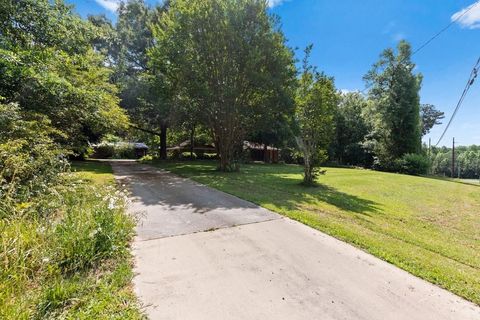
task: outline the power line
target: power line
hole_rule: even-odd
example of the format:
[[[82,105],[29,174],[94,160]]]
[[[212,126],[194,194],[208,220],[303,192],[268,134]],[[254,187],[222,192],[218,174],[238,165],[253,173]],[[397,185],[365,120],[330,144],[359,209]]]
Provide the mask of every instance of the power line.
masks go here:
[[[434,40],[440,36],[440,35],[446,31],[452,26],[478,5],[480,4],[480,0],[479,0],[466,9],[463,13],[459,15],[454,19],[451,22],[430,38],[415,50],[411,53],[410,58],[416,54],[427,46]],[[370,86],[361,91],[360,93],[364,94],[365,92],[371,88],[371,86]],[[404,62],[407,58],[405,58],[401,60],[396,64],[397,66]],[[394,73],[396,69],[394,67]]]
[[[479,57],[471,72],[468,80],[460,98],[451,117],[438,141],[435,146],[438,146],[441,141],[445,135],[451,124],[456,115],[466,96],[469,90],[473,84],[478,74],[478,72],[480,65],[480,57]]]
[[[428,40],[414,51],[411,55],[412,56],[414,55],[424,48],[443,33],[444,32],[448,30],[448,29],[462,18],[469,12],[478,5],[480,4],[480,0],[479,0],[466,9],[463,13],[459,15],[454,19],[446,26]]]

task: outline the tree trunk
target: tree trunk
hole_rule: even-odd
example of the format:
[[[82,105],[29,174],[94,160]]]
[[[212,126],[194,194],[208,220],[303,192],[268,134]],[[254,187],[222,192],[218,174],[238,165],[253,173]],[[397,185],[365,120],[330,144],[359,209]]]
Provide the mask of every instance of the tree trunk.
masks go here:
[[[234,150],[235,146],[231,140],[225,138],[219,137],[218,142],[218,149],[220,160],[219,166],[219,170],[223,172],[230,172],[238,170],[238,166],[234,163]]]
[[[313,165],[312,167],[311,160],[307,157],[305,157],[304,162],[304,184],[309,186],[314,184],[313,173],[312,175],[313,169]]]
[[[193,161],[194,145],[194,138],[195,130],[195,126],[192,126],[192,128],[190,134],[190,156]]]
[[[268,163],[269,162],[268,147],[266,143],[264,143],[263,156],[264,163]]]
[[[161,123],[160,142],[160,159],[165,160],[167,159],[167,126],[165,122],[163,122]]]

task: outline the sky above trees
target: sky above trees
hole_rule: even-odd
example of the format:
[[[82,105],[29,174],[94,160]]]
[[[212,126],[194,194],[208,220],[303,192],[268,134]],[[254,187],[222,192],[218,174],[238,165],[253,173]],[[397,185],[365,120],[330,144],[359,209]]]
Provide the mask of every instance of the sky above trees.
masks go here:
[[[389,1],[369,0],[362,1],[352,0],[335,1],[321,0],[270,0],[271,11],[280,16],[283,30],[291,47],[298,47],[297,57],[301,58],[303,48],[311,42],[314,46],[311,62],[329,75],[334,76],[337,87],[346,91],[362,90],[366,87],[362,78],[376,60],[385,47],[394,47],[399,40],[405,39],[411,42],[414,50],[439,31],[464,10],[476,2],[472,0],[393,0]],[[413,57],[413,61],[417,64],[417,70],[424,75],[421,97],[422,102],[436,105],[438,109],[445,112],[447,122],[462,91],[472,67],[480,54],[480,4],[454,25]],[[480,86],[478,81],[470,92],[449,131],[440,145],[450,145],[453,135],[461,145],[480,144]],[[78,12],[82,15],[105,13],[110,19],[115,20],[116,0],[67,0],[76,6]],[[446,124],[435,127],[424,139],[432,138],[432,143],[436,143]],[[153,5],[159,1],[149,0],[147,2]]]

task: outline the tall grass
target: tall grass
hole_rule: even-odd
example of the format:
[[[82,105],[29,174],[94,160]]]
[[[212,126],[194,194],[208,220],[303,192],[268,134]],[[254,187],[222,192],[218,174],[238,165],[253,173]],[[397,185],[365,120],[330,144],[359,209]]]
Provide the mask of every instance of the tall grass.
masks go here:
[[[35,202],[35,209],[29,210],[26,203],[24,210],[0,219],[0,319],[44,319],[48,318],[95,319],[137,319],[141,317],[129,285],[132,276],[128,246],[133,233],[134,222],[132,218],[125,214],[126,196],[109,184],[97,185],[81,180],[74,174],[65,174],[61,182],[49,193],[31,200]],[[42,203],[50,209],[41,212],[37,208]]]

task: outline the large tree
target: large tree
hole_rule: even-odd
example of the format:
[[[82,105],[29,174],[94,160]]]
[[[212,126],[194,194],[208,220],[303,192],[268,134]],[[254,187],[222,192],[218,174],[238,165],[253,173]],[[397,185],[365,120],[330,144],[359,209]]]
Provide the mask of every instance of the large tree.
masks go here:
[[[334,84],[333,78],[328,77],[322,73],[317,72],[315,68],[310,65],[308,61],[312,47],[311,45],[306,48],[303,63],[303,70],[300,77],[295,99],[296,140],[299,147],[303,154],[304,162],[304,184],[310,186],[315,184],[315,179],[317,174],[316,167],[327,158],[327,150],[332,140],[334,133],[334,116],[338,103],[338,98]]]
[[[419,91],[421,87],[422,75],[414,73],[415,65],[411,60],[411,46],[405,41],[401,41],[397,47],[397,52],[390,48],[383,51],[379,60],[367,74],[364,78],[369,86],[370,113],[369,117],[374,131],[368,137],[375,154],[378,158],[380,166],[387,166],[395,159],[399,158],[408,153],[416,153],[420,151],[421,147],[420,104]]]
[[[246,136],[266,114],[289,108],[291,88],[294,82],[295,69],[293,63],[293,53],[286,47],[283,34],[279,31],[277,21],[267,14],[267,4],[265,0],[172,0],[169,9],[155,26],[155,47],[151,51],[152,67],[165,84],[174,105],[190,106],[201,122],[210,130],[220,156],[219,170],[228,171],[237,169],[236,160],[242,149],[243,140]]]
[[[367,101],[361,93],[358,92],[340,93],[339,107],[335,115],[335,138],[332,144],[331,149],[334,159],[343,164],[356,165],[368,165],[370,158],[363,145],[365,138],[369,131],[369,127],[364,114],[367,108]]]
[[[99,31],[95,26],[72,12],[72,7],[59,0],[54,2],[46,0],[35,1],[31,0],[14,1],[8,0],[2,2],[0,13],[0,72],[2,76],[0,80],[0,99],[5,103],[16,103],[23,112],[40,113],[48,117],[54,127],[62,132],[58,137],[63,146],[78,153],[84,152],[89,142],[96,139],[104,133],[112,131],[127,124],[127,117],[119,107],[116,92],[116,87],[109,83],[110,70],[104,66],[104,58],[92,49],[92,42]]]
[[[103,16],[90,16],[89,20],[102,30],[102,34],[95,41],[96,48],[107,54],[107,62],[113,71],[111,78],[113,83],[119,88],[120,105],[127,111],[131,119],[133,128],[160,135],[160,152],[161,158],[166,158],[167,138],[167,129],[170,117],[170,107],[163,95],[161,80],[151,76],[149,68],[147,52],[153,43],[153,37],[151,26],[167,7],[168,3],[155,7],[151,7],[143,0],[130,0],[121,3],[117,11],[118,17],[115,26]]]

